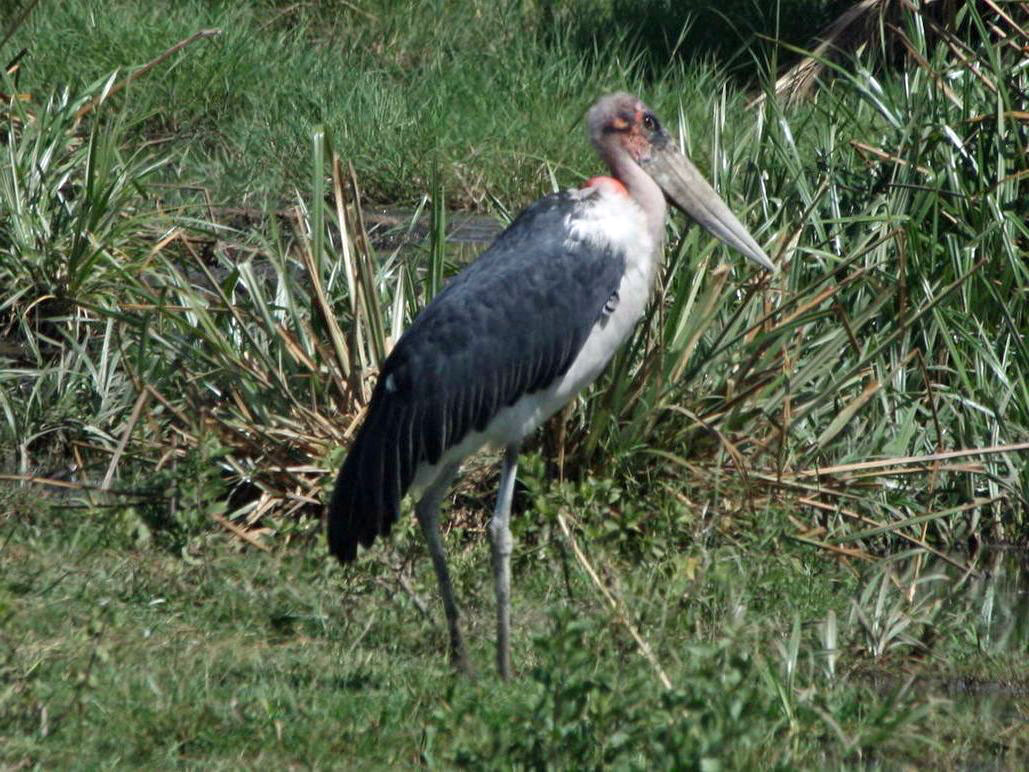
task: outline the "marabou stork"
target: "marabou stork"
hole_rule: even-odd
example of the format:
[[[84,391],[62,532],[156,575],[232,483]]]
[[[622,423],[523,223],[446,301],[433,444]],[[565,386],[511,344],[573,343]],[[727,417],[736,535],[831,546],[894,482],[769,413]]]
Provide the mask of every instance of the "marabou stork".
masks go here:
[[[328,511],[328,541],[331,552],[345,564],[356,559],[358,544],[368,548],[378,536],[389,534],[406,491],[421,492],[415,511],[433,562],[449,628],[451,659],[460,670],[469,670],[438,523],[440,503],[466,457],[488,444],[505,450],[497,502],[489,527],[497,603],[497,665],[502,678],[510,676],[510,511],[520,445],[524,438],[597,377],[643,314],[662,257],[666,210],[665,196],[708,231],[767,270],[776,271],[762,249],[661,127],[656,117],[640,100],[624,92],[597,100],[585,117],[590,140],[612,175],[592,178],[580,189],[548,195],[527,208],[476,261],[459,273],[417,316],[384,363],[364,421],[341,468]]]

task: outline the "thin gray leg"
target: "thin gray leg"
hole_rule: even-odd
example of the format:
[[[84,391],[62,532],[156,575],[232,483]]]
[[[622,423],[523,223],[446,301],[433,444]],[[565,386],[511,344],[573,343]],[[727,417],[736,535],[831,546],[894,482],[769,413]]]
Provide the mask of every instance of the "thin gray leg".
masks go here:
[[[426,491],[416,506],[416,515],[428,546],[441,593],[450,636],[450,656],[452,664],[459,670],[470,675],[471,672],[459,626],[460,612],[450,580],[445,552],[438,527],[440,503],[457,474],[458,466],[454,465],[442,471],[438,478]]]
[[[500,676],[504,679],[509,679],[511,674],[510,653],[510,557],[512,550],[512,539],[509,525],[510,511],[517,468],[519,445],[511,445],[506,448],[495,510],[489,528],[491,542],[497,604],[497,665]]]

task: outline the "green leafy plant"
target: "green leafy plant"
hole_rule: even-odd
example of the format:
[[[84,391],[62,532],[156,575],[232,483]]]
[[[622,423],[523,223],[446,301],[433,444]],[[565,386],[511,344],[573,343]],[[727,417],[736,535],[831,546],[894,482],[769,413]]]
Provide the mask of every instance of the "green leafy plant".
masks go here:
[[[113,75],[73,95],[69,89],[54,93],[38,110],[13,99],[3,111],[3,161],[0,165],[0,318],[0,412],[0,445],[17,456],[9,459],[23,475],[64,463],[69,446],[76,441],[97,442],[110,449],[117,443],[112,434],[132,404],[134,390],[123,367],[117,318],[121,315],[126,289],[134,283],[145,258],[143,228],[159,226],[141,187],[163,163],[140,151],[125,156],[120,148],[123,126],[95,124],[88,130],[79,128],[83,111],[102,100],[114,81]]]

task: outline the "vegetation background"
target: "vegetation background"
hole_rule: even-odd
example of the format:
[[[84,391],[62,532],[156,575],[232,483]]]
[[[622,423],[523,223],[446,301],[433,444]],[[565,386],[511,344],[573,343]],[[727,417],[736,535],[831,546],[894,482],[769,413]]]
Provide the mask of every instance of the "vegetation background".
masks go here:
[[[991,0],[671,3],[664,0],[373,2],[10,0],[0,3],[0,118],[0,764],[7,766],[494,766],[735,768],[923,765],[1023,769],[1029,754],[1029,528],[1029,302],[1029,11],[1024,3]],[[491,673],[492,601],[483,529],[497,477],[490,456],[473,462],[452,498],[448,547],[480,678],[466,681],[449,672],[431,570],[410,520],[345,572],[325,557],[318,513],[386,352],[415,312],[528,200],[596,173],[580,119],[596,95],[619,88],[643,95],[784,270],[768,282],[684,222],[670,223],[665,269],[648,317],[596,387],[541,431],[516,495],[515,681],[501,686]]]

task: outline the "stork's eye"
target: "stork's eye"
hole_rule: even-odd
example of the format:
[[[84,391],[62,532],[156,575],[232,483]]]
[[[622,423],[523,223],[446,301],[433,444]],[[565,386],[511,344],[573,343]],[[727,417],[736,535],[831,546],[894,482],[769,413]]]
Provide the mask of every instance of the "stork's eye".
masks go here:
[[[642,121],[644,128],[651,132],[656,132],[660,130],[660,125],[656,117],[653,113],[647,112],[643,116]]]

